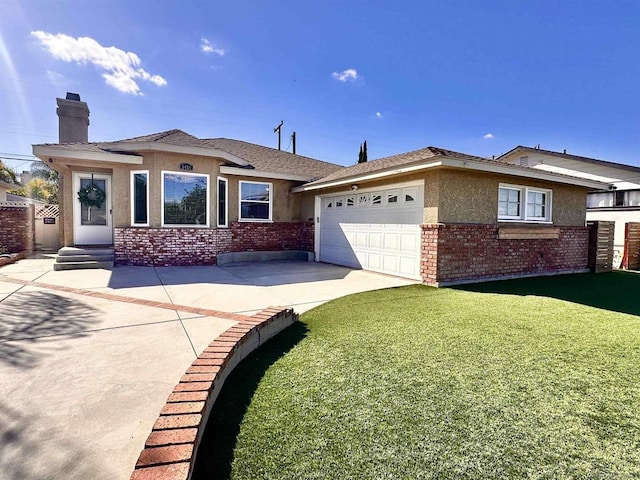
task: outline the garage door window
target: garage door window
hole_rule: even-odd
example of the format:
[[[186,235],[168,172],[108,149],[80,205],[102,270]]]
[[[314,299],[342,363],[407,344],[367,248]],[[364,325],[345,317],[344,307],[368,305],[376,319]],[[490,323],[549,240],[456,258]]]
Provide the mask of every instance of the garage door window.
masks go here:
[[[409,189],[404,189],[404,199],[405,203],[411,203],[416,201],[417,193],[417,189],[413,188]]]
[[[355,197],[353,196],[348,196],[350,197],[346,197],[346,206],[349,207],[353,207],[355,204]]]
[[[396,190],[393,190],[386,193],[386,200],[387,204],[397,204],[398,202],[398,193],[400,193]]]
[[[373,199],[371,201],[372,205],[381,205],[382,203],[382,197],[381,193],[373,193],[371,198]]]

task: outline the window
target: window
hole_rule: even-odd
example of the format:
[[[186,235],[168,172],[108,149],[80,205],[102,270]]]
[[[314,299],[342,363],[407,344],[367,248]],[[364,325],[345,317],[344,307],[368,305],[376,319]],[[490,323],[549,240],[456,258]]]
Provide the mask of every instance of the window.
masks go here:
[[[149,226],[148,217],[149,192],[148,183],[148,171],[131,171],[131,224],[134,226]]]
[[[392,190],[387,192],[386,193],[386,200],[387,204],[397,204],[398,202],[398,190]]]
[[[187,225],[194,226],[208,226],[209,175],[172,172],[162,171],[162,196],[163,200],[162,219],[162,225],[183,226]]]
[[[369,205],[369,201],[370,199],[369,194],[365,193],[366,194],[362,194],[358,195],[358,206],[367,206]]]
[[[528,191],[527,194],[527,217],[532,218],[543,220],[547,219],[546,218],[546,193],[538,191]]]
[[[335,199],[335,204],[336,208],[339,208],[343,206],[343,198],[341,197]]]
[[[404,198],[404,202],[407,203],[412,203],[416,201],[418,189],[416,188],[409,188],[403,190]]]
[[[499,218],[514,218],[519,219],[521,216],[521,189],[501,187],[499,190]]]
[[[239,219],[242,221],[272,221],[272,184],[259,182],[240,181],[240,187],[239,191],[240,201],[240,212]]]
[[[551,190],[519,186],[505,185],[499,186],[498,209],[498,219],[506,221],[547,222],[551,222]]]
[[[381,193],[372,193],[371,200],[372,205],[378,205],[382,204],[382,197]]]
[[[587,194],[587,208],[593,209],[598,208],[613,208],[636,207],[640,206],[640,190],[624,190],[620,191],[598,192]]]
[[[587,196],[587,208],[600,208],[613,207],[613,192],[606,192],[604,193],[589,193]]]
[[[351,207],[355,205],[355,196],[349,196],[347,197],[346,198],[346,205],[347,207]]]
[[[218,188],[217,192],[218,198],[218,208],[217,227],[228,227],[228,182],[226,178],[222,177],[218,177]]]

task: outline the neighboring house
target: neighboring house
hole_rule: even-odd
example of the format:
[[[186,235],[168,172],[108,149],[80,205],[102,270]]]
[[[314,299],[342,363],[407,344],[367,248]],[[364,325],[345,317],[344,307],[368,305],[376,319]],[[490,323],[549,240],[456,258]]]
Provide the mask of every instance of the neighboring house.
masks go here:
[[[0,180],[0,202],[8,201],[7,196],[9,191],[15,189],[19,186],[17,185],[5,182]]]
[[[615,221],[614,252],[614,267],[618,268],[624,253],[625,237],[625,225],[629,222],[640,222],[640,167],[627,165],[569,154],[565,152],[557,152],[522,146],[518,146],[496,159],[511,164],[522,165],[545,171],[570,175],[603,182],[610,184],[606,189],[589,193],[587,197],[587,220]]]
[[[115,142],[91,143],[87,141],[88,109],[83,101],[59,98],[60,137],[69,140],[65,122],[81,118],[82,136],[76,143],[34,145],[34,154],[62,174],[62,245],[113,245],[118,263],[146,265],[188,265],[217,263],[219,255],[233,252],[299,250],[312,252],[316,260],[402,276],[440,285],[492,278],[587,271],[588,232],[585,223],[586,192],[607,188],[606,183],[497,162],[433,147],[351,166],[345,167],[237,140],[225,139],[199,139],[177,129]]]

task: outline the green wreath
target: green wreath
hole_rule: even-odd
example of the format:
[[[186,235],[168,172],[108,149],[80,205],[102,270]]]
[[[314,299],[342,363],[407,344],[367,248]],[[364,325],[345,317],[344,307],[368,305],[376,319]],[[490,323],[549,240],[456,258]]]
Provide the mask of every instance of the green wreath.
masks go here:
[[[81,188],[78,192],[78,199],[82,205],[89,207],[94,207],[101,208],[105,200],[105,192],[98,186],[94,182]]]

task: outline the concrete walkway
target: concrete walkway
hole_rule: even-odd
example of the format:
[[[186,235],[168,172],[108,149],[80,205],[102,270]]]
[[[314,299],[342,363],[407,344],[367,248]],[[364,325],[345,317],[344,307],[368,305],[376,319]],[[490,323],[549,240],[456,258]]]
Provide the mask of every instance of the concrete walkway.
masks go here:
[[[8,480],[70,478],[127,479],[155,419],[174,385],[199,352],[216,336],[242,318],[269,306],[289,306],[302,313],[329,300],[352,293],[413,283],[407,280],[318,263],[292,262],[243,263],[201,267],[117,267],[112,270],[53,271],[53,255],[43,255],[0,268],[0,476]]]

